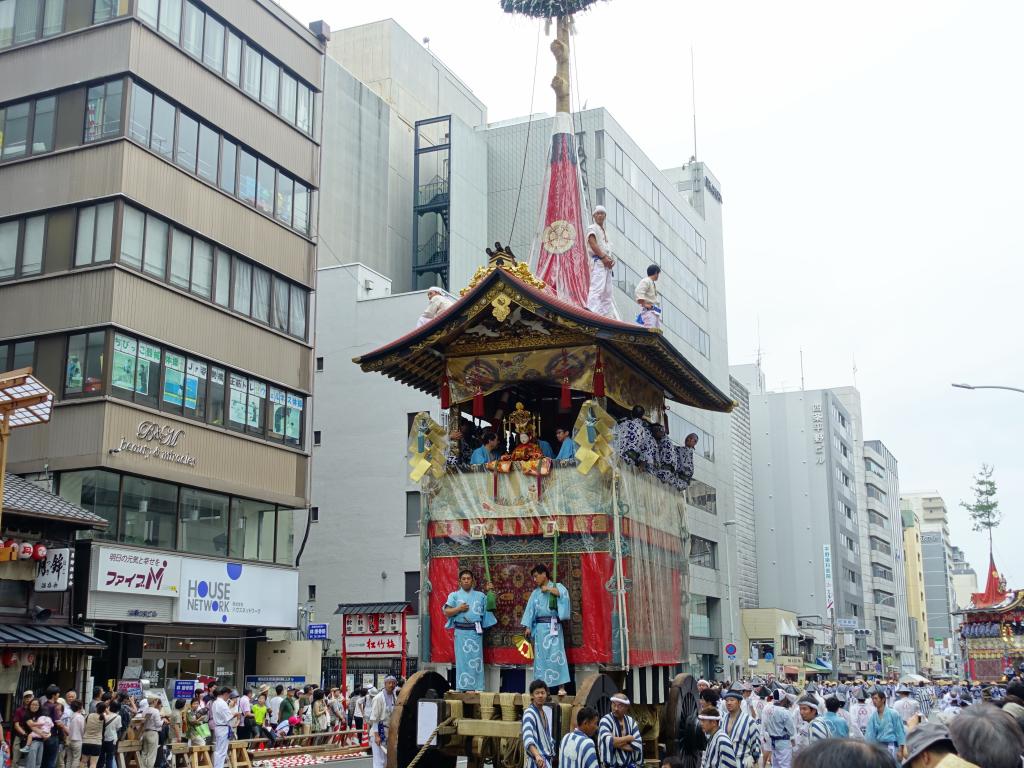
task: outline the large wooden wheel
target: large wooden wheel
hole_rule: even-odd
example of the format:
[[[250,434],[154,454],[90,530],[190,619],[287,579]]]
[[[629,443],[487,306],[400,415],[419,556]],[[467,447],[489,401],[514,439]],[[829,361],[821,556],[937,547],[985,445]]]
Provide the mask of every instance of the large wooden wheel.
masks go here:
[[[572,721],[568,725],[568,730],[572,730],[576,725],[575,719],[579,710],[586,706],[596,709],[601,717],[611,712],[611,704],[610,700],[619,690],[618,684],[609,676],[605,674],[594,674],[585,678],[577,688],[577,692],[575,696],[575,705],[572,709]]]
[[[401,768],[409,764],[421,748],[416,742],[417,730],[418,704],[421,699],[430,698],[442,699],[449,686],[446,679],[435,672],[425,670],[413,674],[402,688],[390,721],[388,743],[387,768]],[[445,753],[435,746],[431,746],[417,764],[418,768],[455,768],[457,757]],[[443,708],[439,713],[439,721],[444,717]]]
[[[700,701],[695,680],[688,674],[679,674],[673,680],[663,715],[663,731],[665,735],[667,753],[681,758],[687,768],[697,768],[700,763],[700,756],[706,745],[706,739],[697,719],[700,708]]]

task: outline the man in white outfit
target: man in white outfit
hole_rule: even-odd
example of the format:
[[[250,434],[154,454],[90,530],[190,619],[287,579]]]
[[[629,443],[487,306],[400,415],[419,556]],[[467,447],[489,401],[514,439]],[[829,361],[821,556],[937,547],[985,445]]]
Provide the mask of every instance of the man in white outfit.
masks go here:
[[[397,684],[397,678],[390,675],[385,678],[384,689],[375,696],[368,715],[369,727],[369,738],[372,752],[373,768],[385,768],[387,757],[387,751],[388,731],[391,717],[396,701],[395,689]]]
[[[213,730],[214,740],[214,747],[213,764],[214,768],[223,768],[227,759],[230,726],[235,717],[230,710],[227,700],[231,693],[231,688],[223,687],[218,690],[216,698],[211,702],[209,723]]]
[[[442,288],[434,286],[427,290],[428,305],[419,318],[417,322],[417,328],[422,326],[431,321],[454,304],[454,301]]]
[[[607,210],[599,204],[593,211],[593,223],[587,228],[586,235],[587,252],[591,262],[590,285],[587,307],[591,312],[613,319],[619,319],[613,300],[613,270],[615,262],[612,256],[604,225]]]

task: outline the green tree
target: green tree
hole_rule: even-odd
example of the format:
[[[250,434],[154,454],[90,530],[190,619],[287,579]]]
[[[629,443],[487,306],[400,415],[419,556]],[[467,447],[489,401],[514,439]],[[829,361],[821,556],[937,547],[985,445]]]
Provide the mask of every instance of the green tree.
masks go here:
[[[990,544],[990,553],[992,549],[993,529],[1001,523],[1001,512],[998,507],[996,482],[992,479],[994,468],[983,463],[980,472],[975,476],[974,489],[975,500],[971,504],[961,501],[960,505],[969,512],[974,532],[988,532]]]

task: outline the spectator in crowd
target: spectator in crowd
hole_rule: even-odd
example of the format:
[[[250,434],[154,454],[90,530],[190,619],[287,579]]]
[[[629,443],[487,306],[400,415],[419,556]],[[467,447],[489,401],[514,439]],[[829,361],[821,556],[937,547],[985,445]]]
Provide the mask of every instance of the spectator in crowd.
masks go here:
[[[962,758],[984,768],[1020,768],[1024,751],[1024,735],[1013,716],[990,704],[980,703],[965,708],[948,724],[949,732],[957,754]]]
[[[267,693],[262,689],[252,707],[253,720],[255,725],[255,731],[252,737],[266,737],[266,727],[269,723],[268,716]]]
[[[268,700],[267,723],[268,728],[272,731],[277,726],[280,721],[279,715],[280,711],[280,707],[284,697],[284,685],[278,684],[275,688],[275,694]]]
[[[50,738],[45,741],[43,749],[42,768],[56,768],[60,755],[61,750],[65,743],[67,732],[64,723],[64,705],[59,701],[55,701],[50,709],[52,713],[51,718],[53,725]]]
[[[24,764],[27,768],[41,768],[45,742],[50,738],[53,727],[53,720],[42,713],[43,699],[34,699],[29,702],[19,724],[21,730],[25,737],[24,744],[19,751],[26,756]]]
[[[29,707],[34,698],[34,694],[32,690],[28,690],[23,693],[21,706],[15,709],[12,720],[12,747],[16,756],[24,745],[28,734],[22,724]]]
[[[191,746],[203,746],[207,744],[211,734],[208,722],[208,709],[202,704],[202,694],[196,694],[191,701],[184,717],[186,738]]]
[[[64,754],[64,768],[78,768],[81,762],[83,750],[83,743],[85,724],[86,720],[81,702],[72,700],[67,707],[70,714],[67,727],[67,737]]]
[[[101,700],[95,699],[90,705],[93,711],[85,718],[82,741],[82,755],[87,761],[87,768],[97,768],[97,764],[101,756],[103,745],[103,739],[107,714],[107,704]]]
[[[172,744],[184,741],[185,725],[184,721],[186,702],[184,699],[176,699],[173,704],[168,720],[169,724],[169,740]]]
[[[116,759],[117,745],[123,725],[120,703],[115,700],[111,700],[104,720],[103,739],[99,763],[101,768],[116,768]]]

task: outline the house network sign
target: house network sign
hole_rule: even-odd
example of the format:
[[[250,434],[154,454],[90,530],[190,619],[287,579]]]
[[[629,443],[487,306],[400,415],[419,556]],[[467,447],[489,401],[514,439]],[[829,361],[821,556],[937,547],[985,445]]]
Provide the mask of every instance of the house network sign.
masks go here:
[[[161,425],[154,421],[144,420],[139,423],[136,435],[130,439],[122,436],[118,445],[113,451],[122,451],[135,454],[147,460],[152,458],[194,468],[197,464],[196,457],[176,450],[178,442],[185,434],[185,430],[171,426]]]

